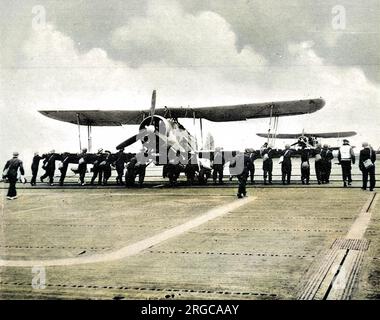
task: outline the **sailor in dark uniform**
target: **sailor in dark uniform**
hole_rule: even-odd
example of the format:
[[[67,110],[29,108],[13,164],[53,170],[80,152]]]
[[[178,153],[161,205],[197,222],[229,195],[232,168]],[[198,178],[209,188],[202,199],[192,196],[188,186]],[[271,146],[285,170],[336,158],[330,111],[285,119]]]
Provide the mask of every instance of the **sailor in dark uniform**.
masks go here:
[[[32,174],[32,176],[30,184],[33,186],[37,185],[36,184],[36,180],[39,168],[39,164],[41,159],[43,159],[44,158],[40,156],[38,152],[35,152],[34,155],[32,162],[31,168]]]
[[[213,180],[214,184],[217,184],[217,178],[219,184],[223,184],[223,173],[225,161],[223,155],[222,149],[220,148],[215,148],[213,163]]]
[[[376,182],[375,173],[375,169],[376,153],[367,142],[363,142],[362,147],[364,148],[360,151],[359,162],[359,167],[362,172],[362,183],[363,181],[362,189],[365,190],[367,189],[368,178],[368,174],[370,179],[370,184],[369,189],[371,192],[375,188]]]
[[[321,153],[321,149],[320,145],[318,145],[315,150],[315,171],[316,177],[318,184],[321,184],[322,182],[322,162]]]
[[[104,154],[103,153],[103,149],[101,148],[99,148],[94,161],[92,170],[93,174],[92,178],[91,179],[91,185],[93,185],[97,177],[98,177],[98,185],[101,185],[102,183],[103,176],[103,172],[101,169],[100,165],[105,158]]]
[[[44,160],[43,163],[43,168],[46,170],[45,174],[40,177],[42,183],[45,178],[49,177],[49,184],[52,185],[54,184],[54,176],[56,167],[56,163],[55,163],[58,158],[58,156],[55,152],[55,150],[51,150]]]
[[[302,145],[301,154],[301,180],[302,184],[304,184],[309,185],[310,177],[310,162],[309,164],[310,150],[305,146],[307,145]]]
[[[238,198],[242,198],[246,196],[247,194],[246,189],[246,185],[249,173],[249,168],[248,170],[250,160],[249,155],[247,152],[243,152],[245,153],[239,151],[233,159],[231,160],[230,165],[231,174],[239,179],[238,180],[238,189],[237,196]]]
[[[171,159],[170,160],[170,156],[169,159],[168,163],[164,165],[163,172],[163,177],[165,177],[169,178],[169,182],[170,186],[174,186],[176,185],[181,172],[181,167],[183,166],[182,164],[184,161],[178,163],[178,159],[181,155],[180,151],[178,149],[176,156]]]
[[[139,177],[138,181],[139,187],[142,187],[144,182],[146,171],[147,164],[145,163],[137,163],[136,168],[136,173]]]
[[[112,155],[110,151],[107,150],[103,153],[105,153],[105,157],[103,161],[101,162],[100,167],[101,172],[102,170],[103,178],[103,185],[107,185],[108,183],[109,178],[111,177],[112,171],[111,167],[112,159]]]
[[[117,176],[116,180],[118,185],[123,185],[123,179],[125,164],[126,156],[124,152],[124,149],[122,149],[118,151],[116,155],[115,166],[117,172]]]
[[[194,152],[190,152],[189,155],[189,160],[185,167],[185,172],[187,179],[187,181],[189,185],[193,185],[195,179],[196,173],[199,167],[198,165],[197,156]]]
[[[281,165],[282,178],[282,182],[285,186],[285,184],[290,184],[292,167],[292,163],[291,159],[292,151],[290,148],[290,145],[287,144],[285,147],[285,150],[284,150],[282,155],[283,159]]]
[[[133,186],[135,182],[135,178],[136,176],[135,172],[136,168],[137,160],[136,156],[135,156],[130,159],[131,160],[127,163],[126,168],[125,178],[126,182],[126,186]]]
[[[332,164],[331,162],[334,157],[332,151],[327,144],[324,144],[323,149],[322,149],[320,154],[321,158],[321,180],[322,184],[328,184],[329,182],[331,172]]]
[[[264,183],[266,186],[267,182],[267,177],[268,179],[268,183],[271,184],[272,184],[272,180],[273,162],[272,158],[273,156],[273,150],[271,146],[269,144],[266,148],[262,148],[261,151],[261,155],[263,159],[263,173]]]
[[[238,198],[246,197],[247,195],[246,189],[246,185],[249,173],[249,169],[250,161],[249,153],[245,152],[244,154],[242,153],[238,154],[238,157],[242,157],[244,159],[240,160],[236,160],[242,162],[243,166],[241,174],[237,174],[238,182],[239,182],[238,187],[238,192],[237,194]]]
[[[79,181],[82,186],[85,184],[85,176],[87,169],[87,148],[83,148],[81,154],[79,154],[78,172],[79,174]]]
[[[63,153],[61,157],[62,161],[61,165],[58,168],[61,174],[60,176],[59,185],[62,186],[64,185],[64,181],[66,177],[67,172],[70,161],[70,160],[75,156],[71,154],[66,152],[67,153]]]
[[[257,155],[255,151],[256,150],[250,149],[246,149],[246,152],[249,156],[249,162],[248,167],[249,175],[251,183],[252,184],[254,184],[255,166],[255,160],[257,159]]]
[[[7,196],[7,200],[12,200],[17,198],[16,184],[17,182],[18,170],[20,170],[21,175],[21,179],[22,179],[24,183],[26,181],[24,177],[25,171],[24,173],[23,162],[17,157],[19,156],[18,152],[14,152],[13,154],[13,158],[7,161],[3,171],[3,177],[8,179],[9,185]]]

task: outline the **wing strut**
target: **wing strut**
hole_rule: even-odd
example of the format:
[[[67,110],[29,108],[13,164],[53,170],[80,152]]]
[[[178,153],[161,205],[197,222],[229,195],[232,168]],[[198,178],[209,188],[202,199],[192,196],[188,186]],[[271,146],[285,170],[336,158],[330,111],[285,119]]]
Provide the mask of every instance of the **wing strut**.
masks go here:
[[[277,132],[278,128],[279,117],[277,116],[273,116],[273,105],[271,105],[269,123],[269,125],[267,139],[267,143],[273,145],[276,141]],[[272,118],[273,120],[273,125],[272,122]],[[270,132],[273,130],[273,133]]]
[[[203,144],[203,131],[202,118],[200,118],[200,125],[201,139],[201,146],[202,150],[204,145]]]
[[[270,135],[272,119],[273,109],[273,105],[271,105],[270,110],[269,124],[268,129],[267,142],[268,146],[270,142]]]
[[[273,146],[276,142],[277,135],[278,129],[279,117],[277,116],[275,116],[274,121],[275,122],[274,127],[274,133],[272,137],[273,142],[272,140],[272,142]]]
[[[81,137],[80,122],[80,118],[79,113],[75,114],[77,115],[77,119],[78,131],[79,147],[80,151],[82,150],[81,141]]]
[[[92,126],[90,125],[87,126],[88,140],[88,152],[91,152],[92,148]]]
[[[196,144],[195,146],[198,151],[198,141],[196,131],[196,120],[195,113],[193,110],[193,123],[195,135],[195,144]]]

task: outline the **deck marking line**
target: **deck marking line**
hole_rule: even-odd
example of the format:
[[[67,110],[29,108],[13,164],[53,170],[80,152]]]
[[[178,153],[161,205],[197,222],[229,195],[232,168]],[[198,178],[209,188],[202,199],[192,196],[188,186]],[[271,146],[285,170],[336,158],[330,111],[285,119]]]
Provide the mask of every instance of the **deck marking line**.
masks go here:
[[[28,212],[38,210],[49,208],[55,207],[51,205],[48,206],[45,206],[33,208],[28,209],[24,210],[20,210],[12,212],[11,210],[10,214],[15,214]]]
[[[364,253],[368,248],[364,236],[372,217],[372,210],[376,205],[378,198],[376,193],[368,198],[344,238],[337,239],[326,253],[323,258],[318,261],[313,272],[306,277],[307,281],[298,296],[298,299],[309,300],[317,298],[318,293],[325,279],[329,272],[333,272],[334,276],[328,286],[326,292],[323,292],[322,299],[349,299],[351,295],[358,276],[359,270],[363,259]],[[319,266],[328,266],[328,268],[323,268]],[[344,256],[340,255],[345,252]]]
[[[247,198],[235,200],[230,203],[214,208],[195,218],[177,226],[145,239],[112,252],[101,254],[96,254],[86,257],[68,258],[45,260],[8,260],[0,259],[0,266],[22,267],[41,266],[66,266],[113,261],[122,259],[137,254],[162,242],[182,234],[209,221],[227,214],[236,209],[247,204],[256,199],[256,197],[249,197]]]

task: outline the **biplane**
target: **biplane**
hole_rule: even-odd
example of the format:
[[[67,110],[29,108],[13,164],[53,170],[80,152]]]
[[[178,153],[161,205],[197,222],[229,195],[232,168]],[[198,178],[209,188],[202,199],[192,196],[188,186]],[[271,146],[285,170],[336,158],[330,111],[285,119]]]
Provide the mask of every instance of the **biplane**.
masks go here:
[[[142,150],[139,154],[144,156],[139,161],[145,164],[151,163],[164,166],[164,175],[168,177],[171,183],[175,182],[180,172],[186,173],[186,169],[193,169],[198,177],[199,182],[204,183],[207,179],[210,166],[206,164],[213,159],[214,150],[201,150],[197,140],[178,120],[182,118],[200,119],[201,134],[203,129],[202,119],[214,122],[223,122],[242,121],[259,118],[275,118],[313,113],[319,110],[326,104],[322,98],[301,100],[258,103],[205,107],[162,107],[156,108],[156,90],[153,90],[150,109],[138,110],[39,110],[41,114],[53,119],[70,123],[80,126],[87,126],[89,146],[91,146],[91,127],[97,127],[131,125],[138,125],[139,129],[137,133],[115,146],[119,151],[140,141],[142,145]],[[223,151],[225,157],[234,157],[235,151],[228,152]]]

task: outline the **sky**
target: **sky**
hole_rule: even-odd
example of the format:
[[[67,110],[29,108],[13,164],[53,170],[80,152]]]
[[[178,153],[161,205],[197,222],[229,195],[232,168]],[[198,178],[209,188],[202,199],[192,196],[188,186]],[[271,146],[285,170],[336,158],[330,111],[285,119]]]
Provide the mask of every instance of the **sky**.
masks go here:
[[[276,1],[272,0],[251,1],[247,0],[129,0],[89,1],[26,0],[22,1],[2,0],[0,4],[0,72],[1,147],[0,164],[6,161],[16,149],[28,167],[34,151],[42,153],[50,150],[78,152],[78,127],[41,116],[37,110],[66,109],[149,109],[152,90],[157,89],[157,106],[188,106],[195,107],[323,97],[326,101],[325,107],[314,114],[280,118],[278,133],[341,131],[357,130],[358,135],[351,139],[353,145],[360,146],[362,141],[368,141],[377,149],[380,145],[380,65],[380,20],[380,0],[353,1],[307,0]],[[265,140],[256,136],[256,132],[267,132],[270,119],[253,119],[248,121],[231,123],[215,123],[204,121],[204,131],[213,135],[216,145],[229,149],[259,148]],[[116,145],[137,132],[138,125],[113,128],[93,128],[93,147],[114,150]],[[194,125],[193,120],[183,120],[185,127],[199,135],[199,125]],[[86,128],[81,129],[82,146],[86,144]],[[335,139],[325,141],[333,146],[340,142]],[[278,148],[289,141],[277,141]],[[136,151],[139,146],[134,144],[129,150]]]

